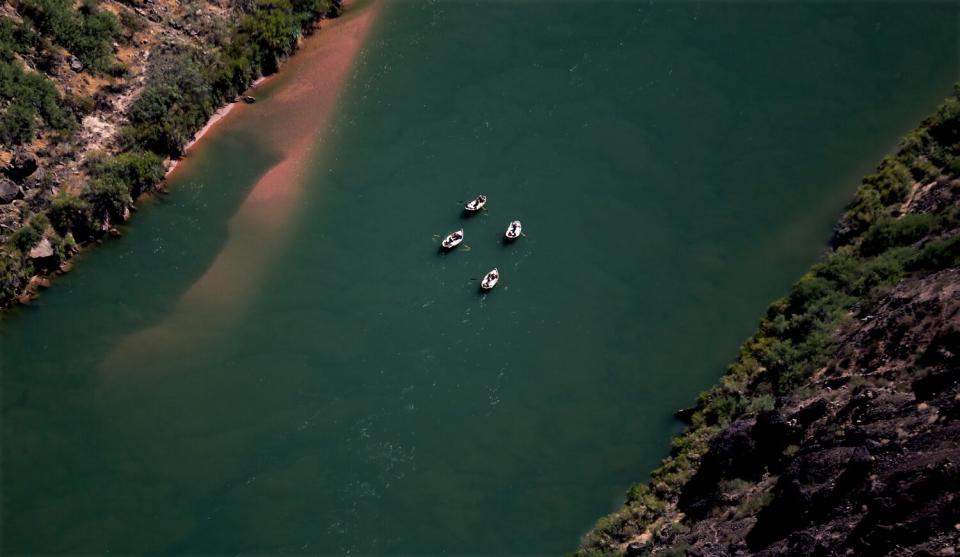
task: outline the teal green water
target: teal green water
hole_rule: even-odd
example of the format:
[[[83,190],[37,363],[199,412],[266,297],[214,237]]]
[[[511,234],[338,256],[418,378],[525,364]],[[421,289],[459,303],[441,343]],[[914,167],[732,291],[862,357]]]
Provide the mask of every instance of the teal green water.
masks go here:
[[[177,330],[157,342],[135,334],[168,322],[181,295],[207,270],[227,240],[227,222],[256,180],[279,156],[260,137],[256,114],[211,138],[164,198],[142,209],[124,237],[95,250],[30,308],[13,311],[2,323],[2,553],[185,554],[304,553],[526,554],[564,552],[662,458],[677,426],[670,415],[715,381],[763,312],[817,257],[857,180],[946,94],[957,75],[957,9],[946,4],[806,3],[490,3],[409,1],[385,4],[346,91],[306,178],[307,189],[278,249],[264,259],[230,312],[180,305]],[[439,255],[434,235],[464,226],[469,249]],[[490,196],[488,213],[462,221],[458,203],[479,191]],[[483,297],[470,280],[496,265],[503,275],[497,290]],[[512,218],[522,218],[527,236],[510,247],[499,239]]]

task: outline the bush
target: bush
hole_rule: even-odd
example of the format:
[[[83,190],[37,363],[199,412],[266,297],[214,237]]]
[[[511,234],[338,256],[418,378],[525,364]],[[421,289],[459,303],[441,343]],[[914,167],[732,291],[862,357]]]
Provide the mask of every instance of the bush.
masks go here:
[[[121,10],[119,14],[119,21],[122,26],[132,32],[138,32],[144,30],[146,26],[142,18],[134,12],[127,10]]]
[[[62,193],[53,199],[47,213],[53,227],[62,236],[71,235],[82,240],[90,237],[92,233],[92,207],[90,203],[81,198]]]
[[[18,103],[14,103],[5,110],[0,118],[0,143],[12,145],[18,145],[32,141],[36,134],[37,130],[35,111]]]
[[[38,130],[38,117],[50,128],[64,132],[73,131],[77,126],[77,118],[69,111],[64,109],[61,97],[51,82],[44,76],[35,72],[25,72],[17,61],[8,62],[0,61],[0,100],[7,100],[9,104],[0,114],[0,142],[9,145],[18,145],[32,141]]]
[[[907,268],[912,271],[935,271],[960,265],[960,234],[949,238],[932,241],[927,244],[907,262]]]
[[[11,235],[11,242],[22,252],[26,253],[39,243],[42,237],[42,232],[38,231],[33,227],[28,225],[24,225]]]
[[[11,241],[15,247],[23,253],[27,252],[39,243],[49,225],[49,220],[44,214],[36,214],[31,217],[28,223],[21,227],[11,235]]]
[[[279,59],[290,54],[305,26],[330,9],[333,3],[325,0],[256,0],[242,5],[245,15],[217,59],[211,59],[208,54],[196,49],[167,51],[155,62],[146,87],[132,106],[129,114],[131,125],[123,132],[129,146],[178,157],[186,144],[220,104],[232,99],[258,77],[276,71]]]
[[[121,181],[109,179],[97,179],[88,184],[82,196],[83,200],[90,204],[91,212],[94,222],[98,223],[108,219],[114,222],[122,221],[125,210],[132,204],[129,187]]]
[[[20,13],[42,34],[49,37],[79,59],[88,70],[96,74],[116,66],[113,60],[111,43],[119,36],[121,29],[117,18],[111,12],[98,10],[96,0],[86,0],[76,9],[71,0],[20,0],[18,8]]]
[[[31,263],[21,252],[14,250],[13,252],[5,253],[0,253],[0,306],[5,306],[10,304],[22,290],[31,276],[33,271]]]
[[[147,150],[174,156],[181,154],[184,146],[215,110],[211,88],[204,74],[203,66],[209,63],[205,54],[195,49],[184,51],[164,52],[153,66],[146,87],[132,105],[129,114],[131,125],[125,132],[128,143],[135,149]]]
[[[739,519],[748,516],[752,516],[756,514],[762,509],[767,506],[773,501],[774,495],[768,492],[766,493],[762,493],[744,501],[738,508],[734,516]]]
[[[38,43],[38,35],[27,25],[19,23],[8,17],[0,16],[0,61],[4,61],[9,62],[14,60],[14,54],[25,54]]]
[[[165,172],[164,159],[155,153],[147,151],[129,151],[113,157],[107,157],[105,153],[93,153],[88,157],[87,168],[93,177],[112,182],[119,182],[127,185],[132,198],[136,199],[142,193],[151,188],[163,178]]]
[[[936,216],[929,214],[909,214],[897,219],[886,217],[878,220],[864,235],[860,245],[860,253],[865,256],[872,256],[880,254],[890,248],[908,245],[913,243],[928,235],[936,226],[937,222]]]

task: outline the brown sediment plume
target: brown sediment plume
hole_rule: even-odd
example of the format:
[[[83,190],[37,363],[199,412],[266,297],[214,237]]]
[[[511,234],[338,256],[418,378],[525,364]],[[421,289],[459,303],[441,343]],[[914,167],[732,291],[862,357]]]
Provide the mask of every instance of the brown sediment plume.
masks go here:
[[[303,41],[300,51],[286,63],[280,73],[260,86],[270,90],[269,101],[224,112],[220,117],[221,125],[208,131],[213,134],[223,131],[235,119],[255,110],[257,120],[267,123],[261,136],[282,158],[260,177],[228,224],[228,237],[225,245],[206,271],[182,296],[168,318],[157,326],[126,337],[105,362],[105,367],[114,367],[135,358],[143,357],[145,350],[162,350],[161,346],[177,345],[178,349],[188,348],[185,343],[197,343],[198,325],[203,325],[203,330],[214,330],[235,314],[262,279],[264,270],[287,236],[285,223],[290,220],[302,195],[307,164],[333,114],[337,100],[347,81],[351,67],[381,7],[378,1],[348,11],[340,18],[325,22],[322,31]]]

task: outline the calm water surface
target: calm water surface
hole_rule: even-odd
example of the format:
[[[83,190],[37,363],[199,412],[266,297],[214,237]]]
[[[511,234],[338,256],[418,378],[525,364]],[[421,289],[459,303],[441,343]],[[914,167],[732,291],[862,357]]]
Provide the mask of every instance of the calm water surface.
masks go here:
[[[2,553],[108,553],[228,554],[251,553],[558,553],[574,548],[580,535],[658,462],[677,428],[670,415],[716,379],[763,311],[817,256],[858,178],[946,94],[957,75],[957,9],[942,3],[670,3],[406,2],[385,4],[329,127],[320,128],[299,207],[287,219],[277,246],[233,270],[251,282],[223,305],[176,304],[231,238],[227,223],[255,182],[280,156],[260,134],[272,124],[259,116],[297,76],[282,75],[262,91],[262,101],[203,145],[171,186],[173,195],[147,205],[123,238],[90,253],[33,306],[12,312],[2,323]],[[459,216],[459,203],[478,192],[489,194],[489,212],[467,221]],[[439,255],[436,235],[464,227],[469,248]],[[502,286],[483,297],[471,280],[497,265]],[[522,217],[527,237],[510,247],[500,242],[505,225]]]

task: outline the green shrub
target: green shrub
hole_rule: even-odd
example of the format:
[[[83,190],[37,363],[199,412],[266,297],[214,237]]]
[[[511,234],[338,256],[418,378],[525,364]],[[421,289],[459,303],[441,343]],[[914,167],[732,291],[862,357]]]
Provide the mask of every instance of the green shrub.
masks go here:
[[[5,306],[10,304],[23,289],[33,272],[31,262],[26,258],[22,252],[15,250],[13,251],[4,253],[0,252],[0,306]]]
[[[59,234],[78,238],[82,240],[90,237],[93,231],[92,224],[92,207],[90,203],[81,198],[69,195],[65,193],[61,193],[53,199],[47,213],[53,227]]]
[[[104,152],[92,153],[87,159],[87,167],[92,177],[112,182],[119,182],[127,185],[132,198],[136,199],[140,194],[151,188],[163,178],[165,171],[163,158],[155,153],[147,151],[129,151],[109,158]]]
[[[4,61],[8,62],[14,60],[14,54],[25,54],[38,43],[38,37],[31,27],[25,24],[17,22],[11,18],[4,16],[0,16],[0,61]]]
[[[96,108],[96,103],[93,98],[81,96],[71,93],[64,94],[63,102],[64,106],[70,110],[78,119],[92,112]]]
[[[745,412],[749,414],[755,414],[774,409],[776,400],[772,394],[768,393],[763,393],[749,399],[744,407]]]
[[[932,241],[928,243],[908,261],[907,266],[909,270],[914,271],[924,270],[929,271],[935,271],[960,265],[960,234],[948,238]]]
[[[244,3],[244,15],[219,56],[213,60],[206,52],[195,49],[164,51],[153,67],[147,85],[129,111],[130,125],[123,133],[127,143],[137,148],[173,156],[180,155],[184,146],[221,103],[232,99],[258,77],[276,71],[279,60],[292,52],[305,26],[330,9],[332,3],[327,0],[257,0]]]
[[[890,248],[908,245],[913,243],[928,235],[936,226],[937,222],[936,216],[929,214],[908,214],[898,219],[887,217],[880,219],[866,231],[860,244],[860,253],[867,257],[877,255]]]
[[[33,227],[26,224],[14,232],[11,237],[11,241],[20,251],[25,253],[27,252],[39,243],[42,237],[42,232],[38,231]]]
[[[119,14],[119,21],[122,26],[132,32],[138,32],[144,30],[146,26],[142,18],[135,13],[129,10],[121,10]]]
[[[82,62],[85,68],[94,73],[106,71],[116,65],[112,55],[112,43],[120,34],[120,25],[116,17],[112,13],[98,9],[96,0],[86,0],[78,7],[74,7],[72,0],[18,0],[18,10],[42,34],[49,37],[56,43],[65,48]]]
[[[767,506],[773,501],[774,495],[771,493],[767,492],[748,499],[739,506],[735,514],[735,518],[742,518],[748,516],[752,516],[756,514],[762,509]]]
[[[36,134],[37,128],[34,110],[19,103],[16,103],[9,106],[0,117],[0,143],[4,143],[10,145],[18,145],[32,141]]]
[[[215,106],[211,88],[204,73],[204,65],[209,63],[205,54],[197,49],[182,51],[164,52],[153,66],[146,87],[132,105],[129,114],[131,125],[124,131],[129,144],[135,148],[176,156],[182,153],[183,148],[193,135],[213,113]]]
[[[64,132],[73,131],[78,125],[77,119],[69,110],[65,110],[61,97],[51,82],[44,75],[34,72],[26,72],[17,61],[8,62],[0,61],[0,101],[8,101],[10,105],[0,109],[0,142],[9,145],[18,145],[32,141],[38,130],[38,117],[50,128]],[[0,108],[6,103],[0,102]]]
[[[121,181],[116,180],[96,179],[89,183],[82,195],[83,200],[90,204],[91,214],[96,223],[108,219],[113,222],[121,221],[126,208],[132,204],[129,187]]]

